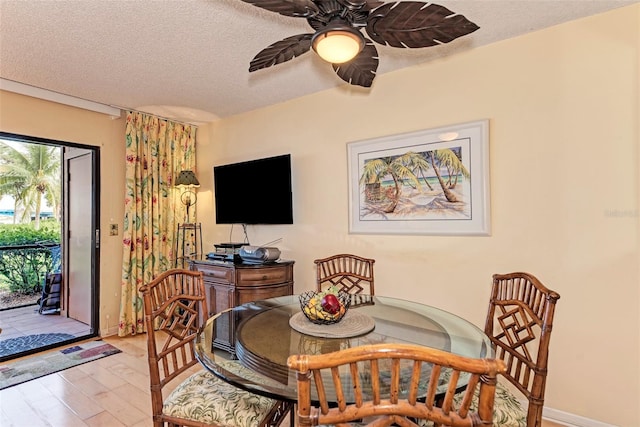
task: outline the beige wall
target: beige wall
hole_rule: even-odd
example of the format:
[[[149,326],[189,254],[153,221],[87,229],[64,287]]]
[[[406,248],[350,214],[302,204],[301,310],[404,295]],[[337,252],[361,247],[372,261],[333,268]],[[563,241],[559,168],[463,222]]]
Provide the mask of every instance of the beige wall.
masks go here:
[[[203,223],[207,251],[213,249],[212,243],[229,241],[230,225],[215,226],[212,211],[212,165],[286,153],[292,153],[294,192],[294,226],[248,226],[251,243],[263,243],[282,236],[283,257],[295,260],[295,292],[312,288],[314,279],[313,258],[340,252],[353,252],[376,259],[376,292],[434,305],[483,325],[492,273],[528,270],[561,295],[552,339],[546,404],[556,418],[574,415],[622,426],[639,426],[640,374],[638,160],[640,6],[636,5],[477,49],[451,58],[379,76],[369,94],[343,87],[222,120],[198,129],[198,175],[202,184],[197,206],[198,217]],[[480,237],[349,235],[348,231],[346,143],[353,141],[487,118],[490,122],[492,236]],[[243,240],[241,227],[234,228],[232,240]]]
[[[113,119],[106,115],[79,109],[0,90],[0,131],[23,135],[76,143],[100,147],[101,165],[100,225],[101,231],[100,266],[100,320],[99,329],[102,336],[116,333],[119,315],[119,301],[122,265],[122,236],[108,236],[109,223],[119,224],[119,230],[122,230],[124,207],[125,146],[124,141],[125,119]]]

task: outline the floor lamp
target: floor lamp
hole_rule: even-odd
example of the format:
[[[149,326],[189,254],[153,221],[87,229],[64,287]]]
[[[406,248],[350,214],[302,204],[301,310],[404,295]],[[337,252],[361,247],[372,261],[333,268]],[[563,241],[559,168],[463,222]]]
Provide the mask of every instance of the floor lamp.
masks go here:
[[[197,194],[189,188],[199,187],[200,184],[194,172],[190,170],[184,170],[179,173],[174,185],[177,187],[182,187],[187,188],[183,192],[180,197],[181,201],[186,207],[186,216],[185,223],[190,223],[189,209],[191,205],[195,205],[197,201]]]
[[[176,237],[176,267],[179,267],[181,261],[183,269],[185,260],[198,255],[198,242],[200,247],[200,255],[202,252],[202,243],[201,228],[200,224],[191,223],[189,213],[190,206],[195,205],[197,201],[197,195],[191,188],[200,186],[199,182],[193,171],[189,170],[182,170],[173,184],[177,187],[181,187],[185,188],[180,197],[181,202],[186,206],[186,216],[184,224],[178,224],[178,229]],[[193,242],[184,235],[188,230],[193,240]],[[188,250],[191,243],[193,243],[193,247],[192,251]],[[181,245],[181,253],[178,252]]]

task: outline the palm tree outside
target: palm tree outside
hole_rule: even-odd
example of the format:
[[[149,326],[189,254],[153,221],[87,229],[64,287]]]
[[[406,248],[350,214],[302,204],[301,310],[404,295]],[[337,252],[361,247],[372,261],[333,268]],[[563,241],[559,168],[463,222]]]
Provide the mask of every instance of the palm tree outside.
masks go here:
[[[35,304],[42,287],[43,279],[54,263],[53,249],[59,248],[60,235],[61,165],[61,148],[47,145],[15,141],[0,140],[0,197],[3,203],[0,223],[0,310],[28,304]],[[44,222],[41,227],[41,218],[47,208],[52,208],[53,218]],[[5,202],[7,198],[14,205],[12,210]]]
[[[11,145],[4,141],[0,141],[0,196],[10,196],[14,201],[14,223],[18,222],[23,223],[29,222],[33,216],[35,229],[39,230],[43,202],[52,207],[54,217],[59,220],[59,209],[61,192],[60,187],[60,148],[51,146],[28,143]]]

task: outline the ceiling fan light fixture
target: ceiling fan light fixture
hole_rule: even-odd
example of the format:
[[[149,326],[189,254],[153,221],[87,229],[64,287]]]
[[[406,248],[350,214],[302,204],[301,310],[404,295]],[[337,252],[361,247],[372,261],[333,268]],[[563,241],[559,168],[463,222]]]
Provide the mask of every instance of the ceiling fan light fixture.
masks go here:
[[[339,64],[347,62],[351,60],[361,52],[365,44],[364,39],[360,32],[348,26],[342,26],[336,27],[332,26],[329,26],[317,32],[312,39],[312,46],[314,51],[324,60],[333,64]]]
[[[315,33],[303,33],[288,37],[272,44],[262,50],[250,61],[249,72],[270,67],[293,59],[312,49],[324,60],[332,64],[333,71],[344,81],[350,84],[367,88],[371,87],[378,70],[379,58],[376,44],[397,48],[423,48],[442,45],[478,30],[479,26],[460,15],[438,4],[416,0],[241,0],[257,7],[286,16],[305,19]]]

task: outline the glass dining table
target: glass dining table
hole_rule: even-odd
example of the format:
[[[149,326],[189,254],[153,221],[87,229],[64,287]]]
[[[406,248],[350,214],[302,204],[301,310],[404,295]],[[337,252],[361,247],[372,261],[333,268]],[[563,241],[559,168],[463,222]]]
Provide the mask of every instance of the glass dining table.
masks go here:
[[[471,323],[453,314],[425,304],[382,296],[352,295],[351,305],[343,322],[348,319],[365,318],[365,322],[356,321],[351,330],[324,333],[309,321],[301,318],[301,308],[298,296],[292,295],[247,303],[217,314],[208,319],[201,329],[196,342],[196,357],[205,368],[220,378],[238,387],[255,393],[285,401],[293,402],[297,400],[297,385],[295,373],[287,368],[287,358],[294,354],[322,354],[362,345],[384,343],[409,343],[435,348],[463,356],[476,358],[493,357],[490,341],[484,332]],[[235,352],[230,353],[215,347],[216,334],[229,335],[228,328],[235,328]],[[457,386],[464,388],[466,384],[461,376]]]

